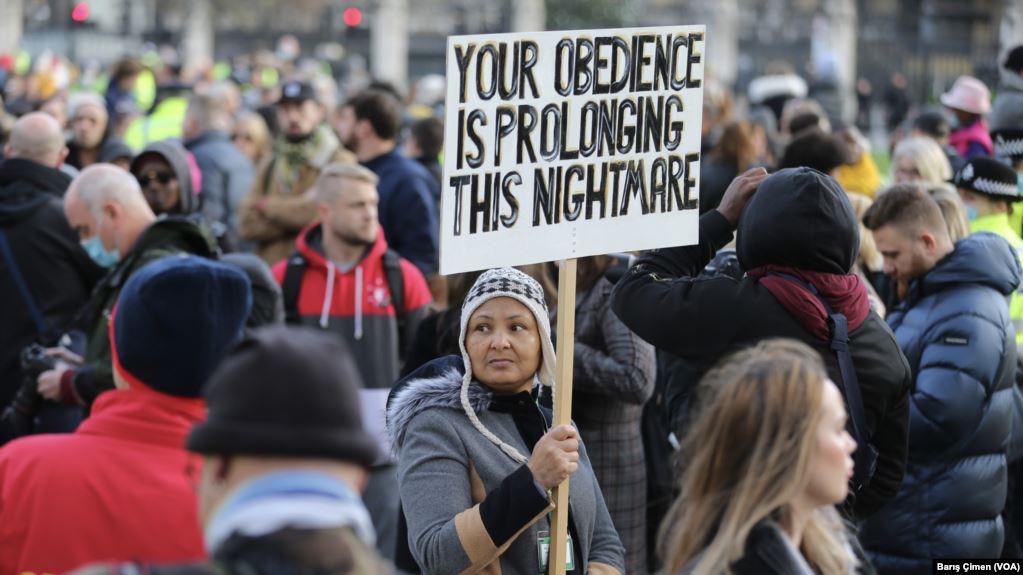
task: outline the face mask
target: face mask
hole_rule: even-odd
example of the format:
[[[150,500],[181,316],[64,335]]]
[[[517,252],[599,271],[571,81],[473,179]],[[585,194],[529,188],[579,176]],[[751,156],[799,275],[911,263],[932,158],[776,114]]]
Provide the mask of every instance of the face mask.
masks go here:
[[[109,268],[116,264],[120,258],[119,250],[115,249],[110,251],[106,250],[98,234],[86,240],[81,241],[81,244],[92,260],[100,266],[105,268]]]
[[[965,204],[965,208],[967,219],[970,221],[974,221],[980,216],[976,207],[970,204]]]
[[[960,124],[958,116],[954,112],[947,115],[949,123],[950,130],[955,131],[960,128]]]

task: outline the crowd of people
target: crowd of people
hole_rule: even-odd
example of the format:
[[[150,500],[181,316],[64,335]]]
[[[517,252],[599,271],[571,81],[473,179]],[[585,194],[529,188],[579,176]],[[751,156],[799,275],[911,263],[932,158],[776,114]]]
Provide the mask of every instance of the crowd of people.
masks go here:
[[[773,65],[740,96],[709,80],[704,92],[698,244],[583,258],[577,263],[572,425],[553,425],[558,270],[553,263],[442,276],[438,274],[444,80],[425,78],[408,98],[388,82],[338,82],[314,66],[240,63],[226,74],[187,74],[171,60],[114,62],[103,90],[73,79],[50,59],[20,75],[1,57],[0,254],[0,573],[546,573],[555,487],[569,479],[567,571],[577,573],[928,573],[937,558],[1023,558],[1023,369],[1023,266],[1023,193],[1023,45],[1008,52],[996,99],[979,79],[963,75],[929,107],[894,102],[888,174],[855,124],[843,124],[787,65]]]

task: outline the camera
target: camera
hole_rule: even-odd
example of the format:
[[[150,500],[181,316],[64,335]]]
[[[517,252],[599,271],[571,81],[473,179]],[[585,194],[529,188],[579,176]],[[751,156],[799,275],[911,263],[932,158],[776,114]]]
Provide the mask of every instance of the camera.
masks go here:
[[[42,372],[56,368],[56,360],[47,354],[47,349],[38,344],[32,344],[22,350],[20,361],[23,374],[34,382]]]
[[[22,350],[20,357],[20,364],[22,375],[22,382],[11,403],[0,416],[0,444],[14,438],[30,434],[34,426],[34,420],[44,400],[37,391],[37,379],[43,372],[56,368],[57,363],[55,359],[48,355],[45,348],[37,344],[32,344]]]

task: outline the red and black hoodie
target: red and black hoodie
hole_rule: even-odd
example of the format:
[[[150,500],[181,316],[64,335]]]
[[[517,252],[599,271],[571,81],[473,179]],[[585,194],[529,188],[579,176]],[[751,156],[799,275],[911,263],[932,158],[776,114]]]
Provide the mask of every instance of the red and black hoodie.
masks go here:
[[[388,389],[398,380],[400,368],[399,330],[395,311],[383,264],[383,256],[387,249],[387,244],[381,229],[375,242],[352,269],[343,271],[325,257],[322,241],[322,228],[320,222],[315,222],[301,232],[296,241],[297,250],[308,262],[301,284],[297,304],[302,325],[313,326],[336,333],[349,344],[358,364],[366,389]],[[404,284],[404,308],[406,312],[406,332],[414,335],[416,326],[427,313],[432,299],[425,279],[415,266],[403,258],[401,268]],[[274,277],[282,285],[289,260],[283,260],[273,267]]]

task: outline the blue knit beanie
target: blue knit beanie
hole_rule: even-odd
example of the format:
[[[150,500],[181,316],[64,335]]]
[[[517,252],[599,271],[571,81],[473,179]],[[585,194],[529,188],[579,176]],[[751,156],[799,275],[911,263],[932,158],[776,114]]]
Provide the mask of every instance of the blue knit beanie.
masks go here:
[[[199,398],[209,376],[225,355],[240,341],[251,304],[250,282],[243,272],[232,266],[198,257],[182,255],[162,258],[146,265],[132,275],[121,290],[112,321],[111,336],[115,367],[130,384],[141,384],[160,392],[180,397]]]

